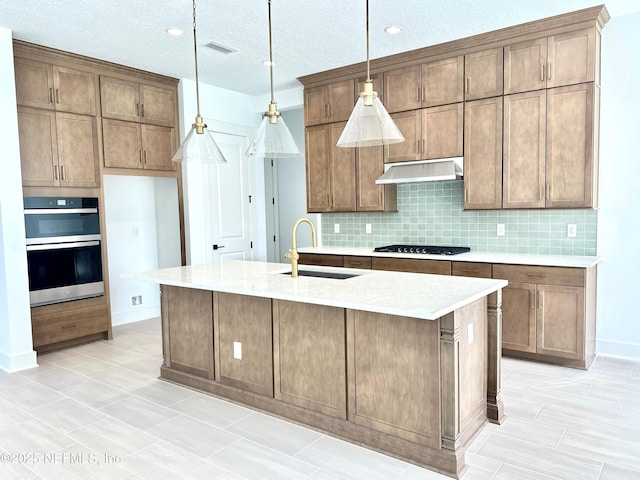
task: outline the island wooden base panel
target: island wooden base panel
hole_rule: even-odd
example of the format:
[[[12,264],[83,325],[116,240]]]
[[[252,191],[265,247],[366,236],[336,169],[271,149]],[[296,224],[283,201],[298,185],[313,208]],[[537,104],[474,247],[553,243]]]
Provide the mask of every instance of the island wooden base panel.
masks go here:
[[[487,422],[481,422],[475,431],[456,452],[445,449],[437,450],[396,437],[390,436],[353,423],[306,409],[275,399],[236,388],[170,368],[162,365],[160,379],[198,390],[235,403],[269,413],[359,445],[440,473],[453,478],[460,478],[467,469],[464,458],[464,447],[471,443]]]

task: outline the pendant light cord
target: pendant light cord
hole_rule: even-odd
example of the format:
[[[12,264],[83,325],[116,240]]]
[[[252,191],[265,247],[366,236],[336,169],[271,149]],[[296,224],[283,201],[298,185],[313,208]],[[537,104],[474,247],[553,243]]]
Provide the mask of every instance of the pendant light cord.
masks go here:
[[[369,35],[369,0],[366,0],[366,46],[367,68],[367,82],[371,82],[370,71],[370,58]]]
[[[197,105],[197,116],[200,117],[200,110],[199,87],[198,69],[197,50],[196,23],[196,2],[197,1],[193,0],[193,34],[194,48],[195,70],[196,93]]]
[[[268,15],[269,37],[269,59],[270,79],[270,83],[271,103],[275,103],[274,100],[273,74],[273,68],[272,37],[271,14],[271,0],[268,0]]]

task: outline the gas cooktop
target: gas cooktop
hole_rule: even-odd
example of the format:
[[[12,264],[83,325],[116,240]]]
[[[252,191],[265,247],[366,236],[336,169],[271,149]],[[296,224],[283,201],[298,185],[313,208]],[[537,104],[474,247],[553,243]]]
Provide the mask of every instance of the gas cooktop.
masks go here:
[[[378,252],[407,253],[442,255],[454,255],[469,252],[471,248],[467,247],[432,246],[410,245],[388,245],[390,246],[376,247],[373,251]]]

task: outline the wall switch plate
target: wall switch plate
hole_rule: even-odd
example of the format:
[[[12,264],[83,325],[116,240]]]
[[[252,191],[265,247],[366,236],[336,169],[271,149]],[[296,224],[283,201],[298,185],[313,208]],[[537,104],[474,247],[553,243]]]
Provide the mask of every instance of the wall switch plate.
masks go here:
[[[497,228],[496,232],[497,236],[504,236],[505,234],[505,224],[497,224]]]
[[[242,360],[242,346],[241,342],[238,342],[234,341],[233,344],[233,355],[234,359]]]
[[[567,237],[573,238],[577,237],[577,225],[575,224],[568,224],[567,227]]]
[[[340,233],[340,224],[336,223],[335,225],[334,223],[334,233]]]
[[[372,224],[366,224],[365,228],[366,232],[366,234],[371,234],[372,232]]]

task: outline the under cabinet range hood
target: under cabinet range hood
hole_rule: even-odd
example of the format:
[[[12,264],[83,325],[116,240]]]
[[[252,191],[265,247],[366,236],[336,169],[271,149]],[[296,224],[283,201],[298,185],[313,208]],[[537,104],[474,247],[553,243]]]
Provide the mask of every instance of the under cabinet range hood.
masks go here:
[[[393,184],[415,182],[420,182],[461,179],[463,176],[463,157],[450,158],[433,160],[426,160],[410,162],[404,162],[385,164],[385,173],[374,182],[377,184]]]

